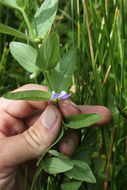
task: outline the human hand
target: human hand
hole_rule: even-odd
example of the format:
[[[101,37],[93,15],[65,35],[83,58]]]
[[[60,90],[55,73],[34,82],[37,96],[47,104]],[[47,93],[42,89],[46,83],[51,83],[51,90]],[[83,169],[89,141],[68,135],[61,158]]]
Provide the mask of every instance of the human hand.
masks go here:
[[[0,190],[15,190],[19,189],[23,190],[23,181],[21,170],[19,170],[18,166],[25,162],[38,157],[51,145],[56,138],[60,130],[61,126],[61,120],[62,118],[61,113],[64,115],[68,115],[84,113],[100,113],[106,117],[100,122],[101,125],[108,122],[111,118],[111,114],[107,108],[103,107],[99,107],[91,106],[93,107],[81,106],[77,106],[68,100],[62,101],[59,105],[61,112],[54,105],[50,105],[45,101],[22,101],[7,100],[1,97],[0,102],[0,150],[1,154],[0,159]],[[72,132],[65,136],[59,148],[61,151],[68,155],[72,155],[78,144],[79,139],[76,133]],[[15,91],[28,90],[47,90],[47,88],[42,86],[38,85],[29,84],[22,87]],[[30,170],[34,169],[30,163]]]

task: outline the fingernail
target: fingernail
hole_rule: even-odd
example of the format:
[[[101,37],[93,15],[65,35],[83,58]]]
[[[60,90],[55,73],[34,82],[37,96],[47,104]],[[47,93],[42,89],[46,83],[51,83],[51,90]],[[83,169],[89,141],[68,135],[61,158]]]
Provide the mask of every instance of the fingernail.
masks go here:
[[[53,106],[50,105],[48,106],[47,107],[43,113],[41,117],[41,122],[44,127],[48,129],[52,129],[54,126],[56,122],[57,118],[57,114],[54,109]]]

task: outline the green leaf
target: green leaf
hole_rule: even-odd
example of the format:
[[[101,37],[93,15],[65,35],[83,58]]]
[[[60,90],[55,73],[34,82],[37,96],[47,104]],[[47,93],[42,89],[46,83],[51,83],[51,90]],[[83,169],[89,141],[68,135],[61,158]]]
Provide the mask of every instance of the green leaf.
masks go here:
[[[37,73],[39,70],[39,68],[35,65],[37,56],[37,53],[35,49],[31,46],[27,44],[18,42],[11,42],[10,45],[10,50],[12,54],[19,64],[26,70],[32,73]]]
[[[42,70],[49,70],[54,69],[56,65],[60,58],[59,49],[59,40],[56,34],[57,33],[52,33],[51,35],[44,39],[43,43],[39,50],[38,55],[37,62],[36,62],[38,67]]]
[[[96,181],[95,177],[92,172],[89,166],[84,162],[77,160],[72,160],[72,161],[74,165],[74,167],[69,171],[65,172],[65,173],[69,178],[73,178],[74,179],[83,181],[91,183],[96,183]]]
[[[65,183],[61,185],[62,190],[78,190],[80,187],[82,183],[83,182],[77,181],[73,181],[71,182]]]
[[[19,9],[20,11],[20,7],[17,5],[16,0],[0,0],[0,4],[1,4],[12,7],[13,8]]]
[[[69,116],[65,116],[65,127],[70,128],[79,129],[79,128],[91,126],[91,125],[96,123],[98,121],[104,118],[103,117],[103,116],[98,114],[92,113],[94,114],[81,114]]]
[[[0,33],[8,34],[22,39],[28,40],[32,42],[32,39],[28,36],[21,32],[13,28],[6,25],[0,23]]]
[[[30,79],[36,78],[40,73],[40,70],[37,71],[30,75]]]
[[[35,36],[44,38],[44,37],[48,31],[51,27],[54,21],[58,6],[58,0],[45,0],[43,4],[41,6],[37,11],[33,19],[32,24],[32,28],[35,35]]]
[[[43,165],[43,167],[44,171],[45,171],[51,174],[63,173],[64,172],[72,169],[73,168],[73,164],[71,160],[56,158],[57,157],[53,157],[51,158],[46,159],[48,160],[44,160]]]
[[[72,76],[76,67],[77,52],[76,49],[72,49],[74,50],[69,51],[59,62],[56,67],[52,72],[50,78],[51,83],[52,87],[52,89],[56,91],[56,92],[60,92],[64,90],[67,91],[71,84],[72,80]]]
[[[51,96],[49,92],[42,91],[38,90],[30,90],[26,91],[23,91],[8,93],[2,96],[4,97],[4,98],[12,100],[25,100],[40,101],[47,100],[47,101],[49,100]]]
[[[54,143],[43,152],[36,165],[37,167],[37,169],[34,176],[32,183],[31,189],[33,189],[34,184],[35,184],[37,179],[40,174],[41,176],[41,174],[43,171],[43,164],[44,160],[43,159],[47,152],[60,141],[64,134],[64,130],[62,126],[62,128],[60,134]]]
[[[51,149],[47,152],[50,154],[61,159],[69,159],[67,158],[69,157],[64,154],[52,149]]]
[[[51,149],[47,152],[50,154],[56,157],[58,157],[59,156],[59,152],[56,150]]]

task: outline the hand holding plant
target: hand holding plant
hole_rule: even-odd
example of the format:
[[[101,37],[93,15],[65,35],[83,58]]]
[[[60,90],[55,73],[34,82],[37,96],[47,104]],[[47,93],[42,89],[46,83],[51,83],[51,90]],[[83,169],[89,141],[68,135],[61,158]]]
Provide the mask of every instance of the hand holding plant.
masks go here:
[[[36,168],[36,164],[37,160],[33,159],[39,156],[48,149],[56,138],[59,133],[61,129],[61,125],[62,117],[61,112],[64,116],[75,114],[79,114],[79,112],[87,114],[93,112],[103,115],[104,119],[101,121],[100,125],[106,124],[110,119],[111,116],[109,111],[105,107],[101,106],[77,106],[72,103],[68,100],[62,101],[59,105],[60,111],[53,105],[49,104],[45,101],[23,101],[7,100],[1,97],[0,102],[1,105],[0,110],[0,139],[0,150],[2,150],[0,160],[0,189],[3,190],[8,188],[10,190],[24,189],[25,179],[25,174],[22,175],[23,167],[23,163],[26,162],[26,164],[28,171],[27,181],[27,185],[32,183],[33,178]],[[70,131],[63,138],[59,146],[59,150],[70,157],[74,152],[77,146],[79,141],[79,137],[75,131]],[[59,152],[58,162],[61,158],[61,168],[56,167],[57,171],[63,171],[72,167],[72,161],[66,158],[62,157]],[[15,91],[30,90],[41,90],[45,91],[48,88],[38,85],[34,85],[30,84],[22,87]],[[55,168],[54,165],[54,170],[49,168],[49,172],[54,172]],[[41,167],[46,165],[46,163],[42,163]],[[64,168],[62,170],[62,164],[64,164]],[[51,159],[50,157],[44,161]],[[20,165],[17,171],[17,166]],[[31,160],[28,164],[28,160]],[[40,174],[43,176],[43,173]]]

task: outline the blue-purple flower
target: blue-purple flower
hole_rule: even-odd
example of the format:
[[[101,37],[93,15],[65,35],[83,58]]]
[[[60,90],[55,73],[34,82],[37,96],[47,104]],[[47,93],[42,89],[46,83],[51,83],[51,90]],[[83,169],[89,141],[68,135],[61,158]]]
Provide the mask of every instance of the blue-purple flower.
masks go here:
[[[71,96],[71,94],[67,94],[67,92],[66,91],[62,91],[59,93],[54,92],[56,91],[52,91],[52,95],[50,99],[52,101],[63,99],[65,99]]]

